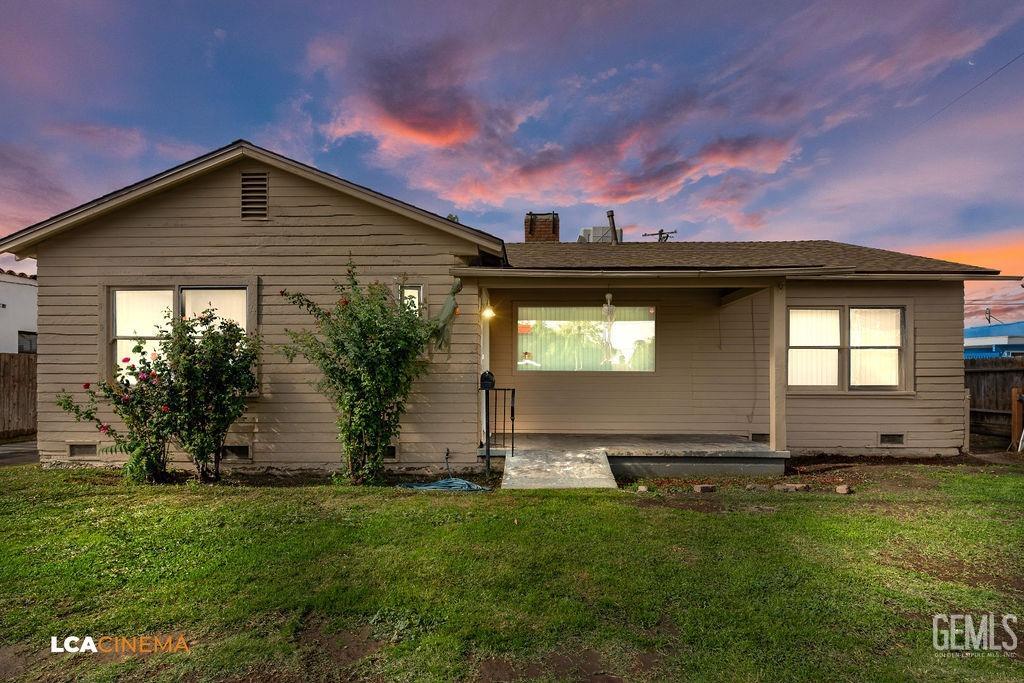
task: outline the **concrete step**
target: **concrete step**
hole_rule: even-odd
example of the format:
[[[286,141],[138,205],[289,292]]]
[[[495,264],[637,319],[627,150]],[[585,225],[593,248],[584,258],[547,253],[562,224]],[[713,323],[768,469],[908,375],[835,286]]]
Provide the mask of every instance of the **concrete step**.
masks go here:
[[[618,488],[603,448],[583,451],[521,450],[517,449],[514,456],[505,458],[502,488],[521,489]]]

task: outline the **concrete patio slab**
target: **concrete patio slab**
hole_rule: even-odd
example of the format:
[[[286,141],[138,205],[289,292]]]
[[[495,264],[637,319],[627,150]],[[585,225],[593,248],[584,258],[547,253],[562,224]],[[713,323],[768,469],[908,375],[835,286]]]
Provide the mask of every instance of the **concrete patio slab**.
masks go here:
[[[507,461],[515,460],[521,453],[544,454],[549,457],[559,457],[585,453],[592,457],[603,454],[613,474],[622,477],[664,476],[669,477],[737,474],[752,476],[778,476],[783,474],[790,452],[772,450],[767,444],[752,441],[744,436],[729,435],[683,434],[635,435],[625,434],[525,434],[517,436],[516,455]]]
[[[542,449],[517,449],[514,456],[505,458],[502,488],[521,489],[617,488],[607,457],[601,449],[590,449],[581,451]]]

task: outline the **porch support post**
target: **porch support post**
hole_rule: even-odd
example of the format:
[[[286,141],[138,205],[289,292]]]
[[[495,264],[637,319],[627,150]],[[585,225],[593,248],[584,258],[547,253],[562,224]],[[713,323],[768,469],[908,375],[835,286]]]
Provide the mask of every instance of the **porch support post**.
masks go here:
[[[781,451],[787,450],[786,422],[786,393],[788,380],[787,367],[787,301],[785,280],[780,280],[770,287],[769,341],[770,347],[769,386],[769,445],[772,450]]]
[[[490,369],[490,322],[481,315],[479,320],[480,326],[480,374]],[[486,407],[487,396],[486,392],[476,392],[480,395],[479,410],[481,444],[485,444],[487,439],[487,428]],[[486,287],[481,287],[479,294],[479,310],[483,311],[484,307],[490,305],[489,292]],[[480,381],[478,376],[477,383]]]

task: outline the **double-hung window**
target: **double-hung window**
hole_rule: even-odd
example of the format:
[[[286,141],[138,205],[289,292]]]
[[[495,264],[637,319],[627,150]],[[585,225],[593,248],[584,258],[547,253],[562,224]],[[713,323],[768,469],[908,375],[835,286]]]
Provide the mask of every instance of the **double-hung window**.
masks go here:
[[[824,308],[789,308],[788,384],[792,387],[843,390],[894,390],[905,388],[906,313],[903,307],[840,306]]]
[[[244,329],[249,330],[249,288],[245,286],[193,286],[169,285],[164,287],[138,288],[114,288],[110,299],[112,332],[109,342],[110,363],[109,367],[113,369],[126,366],[125,358],[134,363],[138,357],[132,350],[141,340],[145,355],[157,350],[159,330],[168,323],[168,316],[179,317],[193,317],[208,309],[213,309],[218,317],[236,322]]]

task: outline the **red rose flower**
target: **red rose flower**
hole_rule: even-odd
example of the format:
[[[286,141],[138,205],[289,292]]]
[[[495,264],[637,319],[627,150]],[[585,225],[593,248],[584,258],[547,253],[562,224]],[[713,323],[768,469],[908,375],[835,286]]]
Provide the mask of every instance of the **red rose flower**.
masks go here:
[[[108,433],[110,429],[110,425],[108,424],[102,424],[98,426],[99,431],[103,434],[107,434]]]
[[[165,405],[161,406],[161,411],[164,413],[168,413],[170,412],[170,408],[168,405]]]
[[[123,363],[127,363],[130,362],[130,358],[128,357],[124,357],[121,362]]]
[[[82,388],[85,390],[89,390],[91,385],[87,382],[82,385]]]

